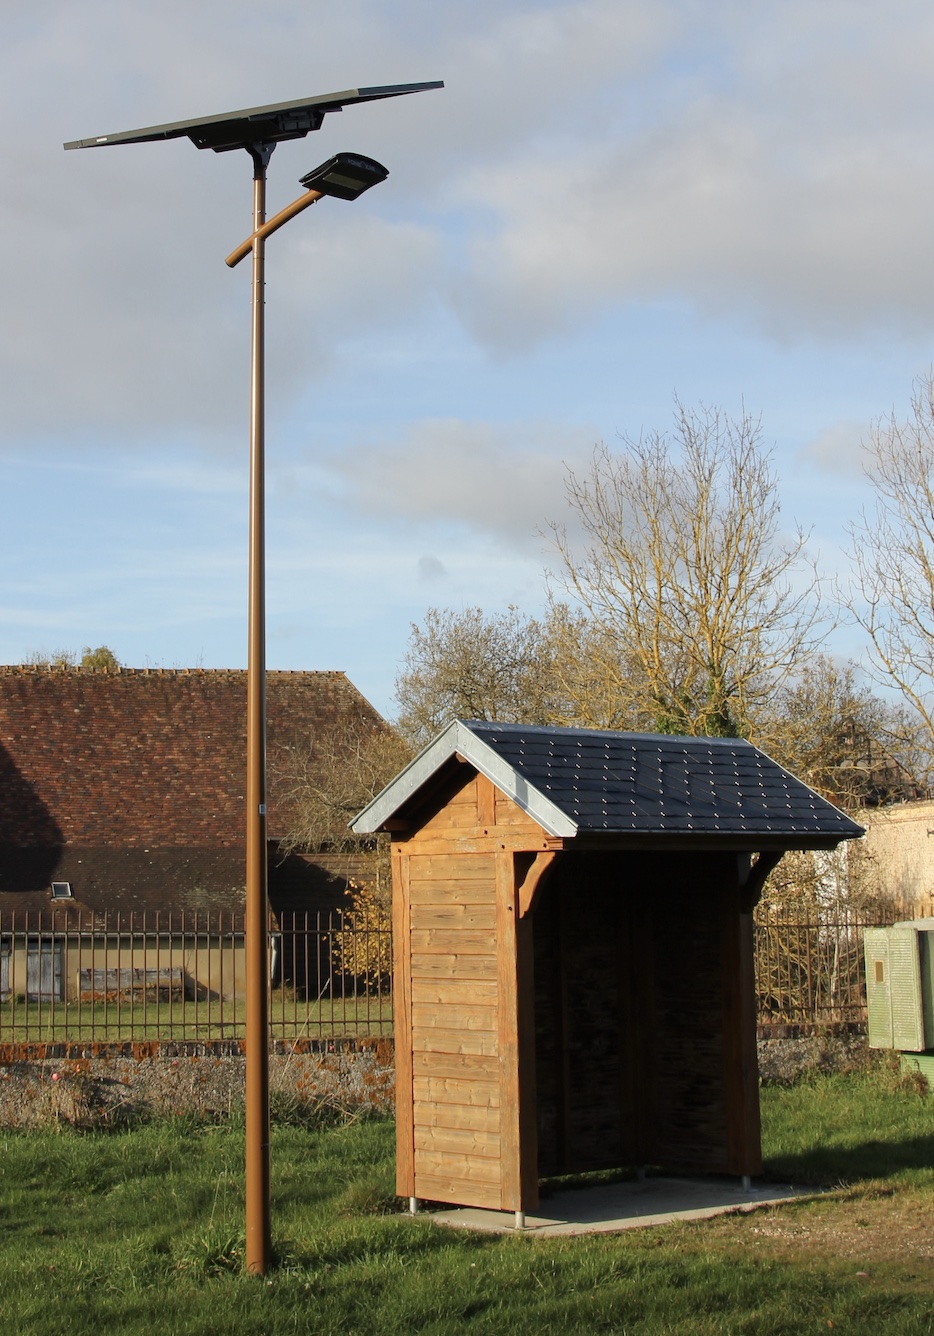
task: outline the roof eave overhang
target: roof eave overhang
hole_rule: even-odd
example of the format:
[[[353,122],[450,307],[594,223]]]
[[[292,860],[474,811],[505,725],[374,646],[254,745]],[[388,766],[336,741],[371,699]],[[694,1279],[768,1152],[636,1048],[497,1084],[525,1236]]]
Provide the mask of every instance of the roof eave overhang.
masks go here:
[[[581,850],[603,850],[616,849],[651,850],[760,852],[765,851],[831,851],[847,839],[858,838],[855,834],[823,834],[817,835],[765,833],[632,832],[603,832],[581,831],[573,841],[573,848]]]

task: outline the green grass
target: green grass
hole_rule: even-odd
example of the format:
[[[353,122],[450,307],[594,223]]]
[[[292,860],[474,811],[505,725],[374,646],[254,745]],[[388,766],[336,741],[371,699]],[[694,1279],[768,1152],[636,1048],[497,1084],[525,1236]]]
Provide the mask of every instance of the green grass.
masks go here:
[[[382,1120],[331,1127],[273,1127],[273,1225],[278,1267],[264,1280],[242,1275],[242,1125],[199,1125],[179,1119],[112,1134],[59,1132],[0,1135],[0,1331],[26,1336],[59,1333],[275,1333],[480,1333],[759,1333],[844,1332],[929,1333],[934,1325],[934,1297],[916,1237],[900,1236],[934,1207],[934,1102],[883,1073],[818,1080],[763,1092],[766,1151],[773,1171],[837,1185],[818,1201],[696,1224],[644,1229],[617,1236],[556,1240],[464,1235],[394,1213],[392,1124]],[[867,1250],[854,1258],[847,1251],[851,1238]]]
[[[934,1182],[934,1094],[929,1093],[926,1081],[916,1073],[900,1071],[896,1055],[875,1053],[867,1072],[816,1076],[786,1087],[774,1087],[763,1091],[764,1123],[764,1150],[773,1173],[804,1183],[849,1183],[876,1177],[893,1182]]]
[[[245,1032],[245,1002],[210,1000],[163,1001],[42,1003],[8,1002],[0,1005],[0,1043],[47,1042],[117,1042],[160,1039],[183,1040],[242,1038]],[[271,999],[270,1016],[273,1037],[285,1039],[346,1036],[375,1037],[392,1034],[391,1001],[384,997],[381,1009],[378,999],[354,998],[295,1001],[274,992]]]

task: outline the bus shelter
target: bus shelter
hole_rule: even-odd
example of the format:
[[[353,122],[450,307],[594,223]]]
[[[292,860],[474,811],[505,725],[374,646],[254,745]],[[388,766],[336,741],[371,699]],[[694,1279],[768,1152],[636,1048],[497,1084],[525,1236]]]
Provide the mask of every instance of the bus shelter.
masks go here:
[[[539,1179],[552,1174],[625,1166],[752,1177],[761,1170],[752,913],[766,877],[788,849],[827,849],[863,833],[858,824],[745,740],[652,735],[454,720],[352,823],[357,833],[390,832],[392,844],[398,1193],[416,1206],[419,1199],[516,1212],[519,1221],[538,1205]]]

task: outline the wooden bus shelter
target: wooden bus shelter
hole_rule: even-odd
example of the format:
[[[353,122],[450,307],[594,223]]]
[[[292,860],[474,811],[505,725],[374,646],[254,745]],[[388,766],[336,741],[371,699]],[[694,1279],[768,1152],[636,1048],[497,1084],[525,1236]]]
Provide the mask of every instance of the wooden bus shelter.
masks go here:
[[[539,1179],[550,1174],[629,1165],[750,1177],[761,1170],[752,913],[768,873],[788,849],[827,849],[863,833],[859,825],[744,740],[664,736],[454,721],[361,814],[352,825],[357,832],[391,831],[393,868],[395,1050],[397,1075],[397,1190],[415,1208],[419,1199],[513,1211],[519,1224],[538,1204]]]

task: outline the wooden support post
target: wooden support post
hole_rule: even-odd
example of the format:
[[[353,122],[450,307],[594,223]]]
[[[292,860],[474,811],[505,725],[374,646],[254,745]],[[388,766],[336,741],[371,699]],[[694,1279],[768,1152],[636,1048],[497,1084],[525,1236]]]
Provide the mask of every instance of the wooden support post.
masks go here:
[[[653,938],[653,906],[647,904],[644,895],[640,894],[621,905],[619,920],[620,930],[619,968],[620,1037],[621,1127],[626,1158],[638,1167],[655,1161],[657,1154],[656,1010]]]
[[[399,1196],[415,1199],[414,1105],[412,1051],[409,861],[406,854],[394,849],[392,855],[393,892],[392,908],[394,979],[393,1005],[396,1107],[397,1178],[396,1190]]]
[[[554,946],[555,968],[554,993],[555,998],[554,1049],[556,1056],[556,1148],[558,1163],[564,1169],[571,1164],[573,1152],[573,1134],[571,1114],[571,1083],[569,1037],[567,949],[567,922],[566,899],[563,893],[556,898],[554,922],[555,926]]]
[[[521,1211],[537,1208],[539,1201],[537,1099],[536,1080],[534,953],[534,917],[519,915],[519,896],[517,891],[516,901],[517,915],[516,930],[518,1055],[520,1099],[519,1114],[521,1202]]]
[[[744,890],[737,875],[731,886],[724,875],[720,897],[722,979],[723,983],[723,1037],[727,1172],[743,1177],[761,1173],[761,1133],[756,1034],[753,914],[740,912],[744,899]]]
[[[496,857],[496,912],[498,959],[498,1038],[501,1123],[500,1132],[501,1210],[524,1211],[538,1206],[537,1153],[534,1080],[534,997],[529,997],[531,990],[531,922],[525,923],[520,931],[515,858],[511,851],[501,850]],[[531,1006],[532,1032],[530,1036],[528,1017]]]

